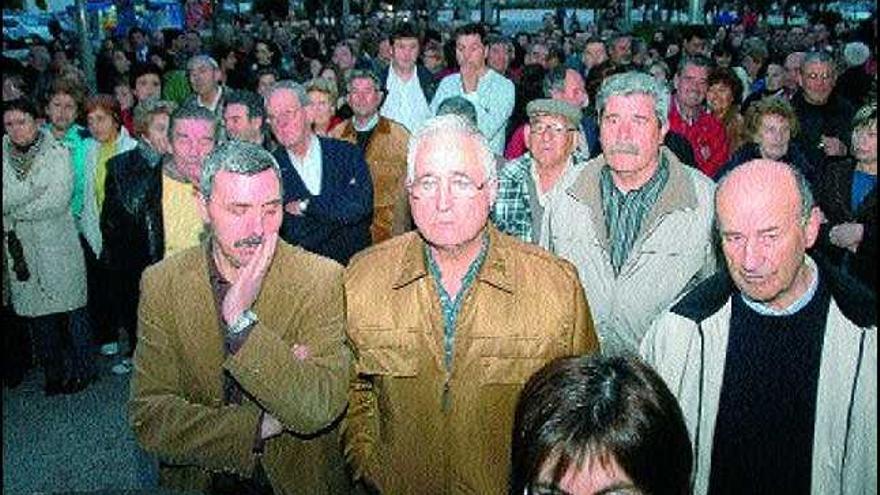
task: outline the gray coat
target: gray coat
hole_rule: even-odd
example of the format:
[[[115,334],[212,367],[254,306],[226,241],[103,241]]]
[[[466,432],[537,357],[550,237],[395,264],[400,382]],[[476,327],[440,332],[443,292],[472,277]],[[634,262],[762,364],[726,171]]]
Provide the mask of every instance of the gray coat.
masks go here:
[[[30,277],[26,282],[18,281],[12,270],[13,263],[7,248],[4,252],[12,306],[18,315],[33,317],[77,309],[86,305],[86,281],[83,255],[69,205],[72,192],[73,174],[68,150],[47,132],[42,146],[28,175],[22,181],[17,177],[9,160],[9,136],[3,138],[3,212],[4,246],[7,233],[13,229],[21,242]]]

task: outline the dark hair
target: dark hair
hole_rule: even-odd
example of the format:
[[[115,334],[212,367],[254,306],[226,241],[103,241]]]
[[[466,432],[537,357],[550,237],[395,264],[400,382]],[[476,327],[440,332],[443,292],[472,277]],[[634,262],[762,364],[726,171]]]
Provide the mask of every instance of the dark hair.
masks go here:
[[[737,108],[742,100],[743,88],[742,82],[732,69],[724,67],[715,67],[709,74],[707,80],[707,88],[719,83],[724,84],[732,91],[733,99],[732,107]]]
[[[473,35],[479,36],[481,43],[485,44],[487,33],[485,26],[481,23],[470,23],[459,27],[454,32],[452,39],[453,41],[457,41],[460,36]]]
[[[161,85],[163,73],[161,69],[154,63],[140,63],[135,65],[129,73],[129,83],[132,88],[136,87],[136,80],[145,75],[152,74],[156,75],[158,77]]]
[[[420,36],[411,23],[404,22],[397,25],[393,30],[390,35],[389,41],[393,44],[394,41],[398,39],[416,39],[420,41]]]
[[[146,32],[138,26],[133,26],[128,32],[127,36],[130,41],[133,39],[133,35],[136,33],[140,33],[142,35],[146,37]]]
[[[3,102],[3,114],[10,111],[19,111],[31,115],[35,120],[38,116],[37,110],[35,105],[31,99],[24,97],[14,99]]]
[[[696,38],[705,40],[708,39],[707,32],[705,27],[701,25],[687,25],[681,28],[681,38],[682,42],[686,42],[691,40],[692,38]]]
[[[689,494],[693,455],[690,441],[681,410],[676,399],[658,375],[648,366],[634,357],[610,357],[590,355],[586,356],[561,358],[550,362],[529,379],[520,395],[515,414],[511,456],[510,495],[521,495],[550,466],[554,482],[558,483],[571,467],[582,468],[587,461],[598,461],[603,467],[614,461],[643,493],[669,495]]]
[[[242,105],[246,107],[249,120],[258,117],[265,118],[265,110],[262,98],[252,91],[240,90],[230,90],[226,97],[225,106],[227,107],[234,104]]]
[[[97,94],[87,99],[83,115],[87,115],[98,109],[102,110],[113,118],[117,126],[122,125],[121,110],[119,103],[114,96],[107,94]]]

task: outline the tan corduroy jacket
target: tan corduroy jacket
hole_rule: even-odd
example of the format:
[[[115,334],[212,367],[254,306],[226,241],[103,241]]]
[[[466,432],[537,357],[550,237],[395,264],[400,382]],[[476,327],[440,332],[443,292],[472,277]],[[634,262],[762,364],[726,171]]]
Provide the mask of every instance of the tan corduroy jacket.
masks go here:
[[[372,239],[374,244],[390,238],[395,204],[405,192],[402,186],[406,170],[407,148],[410,135],[406,128],[394,121],[380,116],[379,120],[368,142],[365,155],[373,183],[374,199],[374,210],[373,221],[370,228]],[[357,136],[351,118],[336,126],[331,132],[332,137],[357,144]]]
[[[184,250],[147,269],[142,280],[142,295],[139,308],[139,343],[136,349],[131,387],[129,419],[140,445],[161,459],[160,484],[179,489],[207,490],[212,472],[229,472],[250,476],[259,457],[253,451],[260,418],[258,403],[285,426],[283,434],[267,440],[261,462],[277,494],[346,494],[347,479],[338,443],[337,422],[345,408],[351,357],[344,335],[344,309],[341,266],[331,261],[280,242],[253,310],[260,319],[236,355],[224,357],[224,344],[209,277],[205,245]],[[223,405],[223,374],[228,373],[247,391],[241,405]],[[306,346],[306,358],[294,356],[293,345]]]
[[[598,346],[589,310],[574,267],[546,251],[521,242],[490,227],[489,245],[486,259],[462,305],[455,332],[453,364],[448,372],[444,363],[444,329],[439,297],[425,264],[424,243],[417,232],[404,234],[355,256],[347,270],[345,284],[349,335],[356,349],[356,378],[351,385],[349,410],[342,425],[346,458],[356,476],[387,494],[505,494],[509,466],[511,433],[516,400],[523,385],[534,372],[553,358],[596,351]]]

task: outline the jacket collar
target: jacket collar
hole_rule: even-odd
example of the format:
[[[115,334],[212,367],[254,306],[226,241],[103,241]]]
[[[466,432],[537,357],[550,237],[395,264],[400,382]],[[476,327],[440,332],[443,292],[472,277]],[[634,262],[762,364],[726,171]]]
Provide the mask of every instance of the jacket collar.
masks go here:
[[[506,292],[514,293],[513,270],[510,264],[510,245],[512,241],[504,236],[490,223],[487,227],[489,238],[489,246],[483,266],[477,276],[478,281],[486,283]],[[398,274],[392,286],[395,289],[400,289],[415,281],[427,276],[428,272],[424,259],[425,242],[419,234],[413,234],[407,242]]]

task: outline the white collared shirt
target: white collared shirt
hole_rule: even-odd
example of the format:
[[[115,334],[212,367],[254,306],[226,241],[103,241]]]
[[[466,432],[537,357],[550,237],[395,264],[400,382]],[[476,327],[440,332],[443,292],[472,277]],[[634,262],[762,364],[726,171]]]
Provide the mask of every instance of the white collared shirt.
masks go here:
[[[287,152],[290,160],[295,170],[301,178],[310,194],[314,196],[320,195],[321,191],[322,173],[321,148],[319,139],[313,134],[305,157],[301,161],[289,148]]]
[[[221,84],[218,88],[217,93],[214,100],[209,104],[205,104],[201,99],[201,95],[196,95],[196,103],[200,106],[205,108],[212,112],[216,112],[217,107],[219,103],[223,93],[223,87]]]
[[[401,80],[392,66],[390,67],[386,84],[387,94],[386,99],[379,114],[384,117],[395,121],[403,125],[411,134],[419,129],[426,120],[432,116],[429,104],[421,88],[416,67],[408,81]]]

